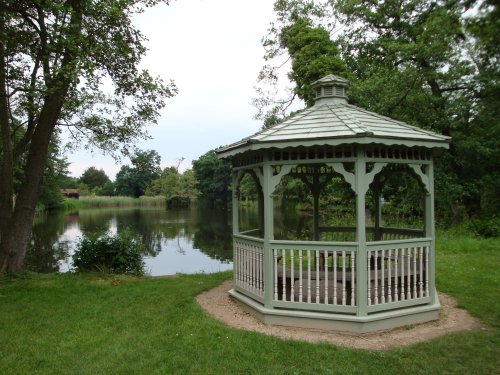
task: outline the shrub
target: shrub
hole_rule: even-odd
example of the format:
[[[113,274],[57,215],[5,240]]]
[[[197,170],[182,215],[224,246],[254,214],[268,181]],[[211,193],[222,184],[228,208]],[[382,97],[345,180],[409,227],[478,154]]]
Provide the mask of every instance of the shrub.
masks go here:
[[[477,235],[481,237],[487,238],[491,238],[500,236],[500,218],[474,218],[469,221],[468,226],[471,231]]]
[[[129,274],[140,275],[144,274],[144,264],[142,254],[145,248],[140,239],[129,230],[125,230],[114,236],[104,235],[100,236],[96,234],[84,235],[78,244],[73,259],[73,266],[82,271],[89,271],[106,272],[118,274]]]

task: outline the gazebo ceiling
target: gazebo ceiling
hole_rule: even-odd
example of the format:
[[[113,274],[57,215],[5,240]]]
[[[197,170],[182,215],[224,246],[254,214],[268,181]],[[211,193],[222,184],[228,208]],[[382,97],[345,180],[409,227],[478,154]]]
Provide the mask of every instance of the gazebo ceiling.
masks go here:
[[[388,146],[397,145],[412,147],[441,148],[448,148],[450,138],[374,113],[347,103],[346,91],[349,82],[339,76],[329,75],[313,83],[316,94],[315,104],[311,107],[277,125],[260,131],[255,134],[240,141],[217,150],[218,154],[222,157],[228,157],[245,151],[272,148],[281,148],[303,146],[307,147],[327,145],[334,146],[344,144],[380,144]]]

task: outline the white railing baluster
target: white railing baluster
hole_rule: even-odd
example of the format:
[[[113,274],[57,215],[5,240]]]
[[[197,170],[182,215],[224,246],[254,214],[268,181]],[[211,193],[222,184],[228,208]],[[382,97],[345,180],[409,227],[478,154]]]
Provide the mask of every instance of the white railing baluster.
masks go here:
[[[405,269],[405,261],[404,263],[405,257],[405,248],[402,248],[401,251],[401,283],[400,300],[403,301],[405,300],[405,275],[404,277]]]
[[[279,251],[277,249],[273,249],[274,255],[274,262],[275,266],[274,268],[275,272],[274,276],[274,299],[277,300],[278,300],[278,258],[277,252]]]
[[[255,287],[254,268],[254,247],[252,244],[250,247],[250,277],[251,281],[250,288],[253,293],[255,293]]]
[[[303,257],[303,250],[299,250],[299,302],[303,302],[303,261],[302,263]]]
[[[319,270],[319,251],[317,250],[315,251],[316,259],[316,303],[319,303],[320,301],[320,290],[319,283],[320,279]]]
[[[407,248],[407,254],[408,252],[407,261],[407,299],[411,299],[411,256],[410,248]]]
[[[389,303],[392,302],[392,256],[392,249],[388,249],[388,258],[387,262],[388,276],[388,301]]]
[[[422,282],[423,270],[422,266],[423,264],[423,251],[422,247],[417,248],[419,249],[419,297],[422,298],[423,296],[423,280]]]
[[[346,305],[346,254],[344,250],[342,252],[342,305]]]
[[[324,267],[325,277],[324,303],[327,304],[329,303],[328,298],[328,285],[329,281],[328,274],[328,252],[325,250],[323,254],[324,258]]]
[[[247,262],[248,256],[248,248],[247,244],[243,244],[242,251],[243,249],[243,263],[244,261],[243,270],[243,282],[245,289],[248,289],[249,278],[248,271],[248,260]]]
[[[354,306],[355,304],[355,282],[356,278],[355,271],[355,252],[353,251],[351,251],[351,305]]]
[[[264,256],[263,249],[261,246],[260,251],[261,249],[260,256],[260,288],[262,298],[264,294],[264,277],[263,272],[264,274],[263,260]]]
[[[282,249],[282,271],[283,269],[282,276],[282,300],[285,301],[286,301],[286,271],[287,273],[286,266],[286,249]]]
[[[337,251],[334,251],[333,254],[333,273],[334,271],[333,278],[333,304],[336,305],[337,305],[337,254],[338,256]]]
[[[234,254],[235,260],[234,258],[235,268],[235,282],[236,286],[239,286],[239,253],[238,242],[236,241],[234,241]]]
[[[307,288],[307,302],[310,303],[311,303],[311,269],[310,254],[310,250],[306,250],[307,254],[307,269],[308,273]]]
[[[371,251],[367,251],[367,288],[368,306],[372,306],[371,291],[371,270],[370,263],[371,255]]]
[[[425,246],[425,295],[426,297],[430,296],[429,287],[429,266],[428,262],[429,256],[429,246]]]
[[[385,258],[386,260],[385,254],[385,250],[381,250],[381,258],[380,256],[381,262],[381,302],[382,304],[385,303]]]
[[[418,298],[417,293],[417,248],[412,248],[413,250],[413,294],[413,298]]]
[[[395,282],[394,289],[395,287],[394,294],[394,301],[396,302],[399,300],[398,295],[398,286],[399,282],[398,277],[399,257],[399,249],[395,249],[395,274],[394,278]]]

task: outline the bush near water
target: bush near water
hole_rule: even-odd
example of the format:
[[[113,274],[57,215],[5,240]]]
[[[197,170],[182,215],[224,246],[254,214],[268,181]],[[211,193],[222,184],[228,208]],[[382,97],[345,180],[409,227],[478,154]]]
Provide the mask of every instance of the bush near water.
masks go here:
[[[77,248],[73,257],[73,266],[80,271],[88,271],[121,274],[144,275],[144,264],[142,256],[145,249],[139,237],[133,234],[130,230],[127,229],[113,236],[106,234],[100,236],[96,234],[85,235],[77,245]]]

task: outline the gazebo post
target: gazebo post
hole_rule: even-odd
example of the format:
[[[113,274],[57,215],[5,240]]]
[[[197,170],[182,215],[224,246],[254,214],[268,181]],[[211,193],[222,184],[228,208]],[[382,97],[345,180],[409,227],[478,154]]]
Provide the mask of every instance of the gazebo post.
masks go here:
[[[426,169],[426,173],[428,178],[428,190],[425,197],[425,225],[424,229],[426,237],[431,238],[431,247],[429,250],[429,291],[433,304],[436,300],[435,277],[435,233],[434,210],[434,182],[433,159],[431,156],[430,161]]]
[[[355,163],[355,182],[356,204],[356,217],[357,221],[356,230],[356,240],[358,244],[356,260],[356,270],[359,270],[356,274],[356,293],[357,315],[360,316],[367,316],[367,284],[369,276],[366,271],[368,267],[366,244],[365,204],[366,184],[365,178],[366,172],[366,162],[363,150],[358,147],[357,156]]]
[[[274,240],[274,220],[273,199],[272,195],[274,190],[272,183],[273,171],[272,166],[269,160],[269,154],[264,151],[263,176],[263,184],[262,188],[263,192],[264,220],[264,231],[263,235],[264,241],[264,285],[268,287],[264,287],[264,308],[272,308],[273,293],[274,291],[272,287],[274,284],[273,276],[274,258],[270,241]]]

